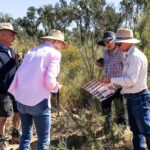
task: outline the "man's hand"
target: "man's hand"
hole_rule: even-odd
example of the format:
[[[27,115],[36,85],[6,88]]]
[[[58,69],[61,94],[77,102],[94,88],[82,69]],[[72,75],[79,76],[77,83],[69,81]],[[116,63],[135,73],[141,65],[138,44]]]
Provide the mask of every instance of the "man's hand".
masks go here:
[[[104,61],[104,59],[102,58],[98,58],[100,59],[96,60],[95,65],[99,67],[103,67]]]
[[[107,84],[111,82],[111,78],[103,78],[103,79],[99,81],[102,83]]]
[[[58,85],[59,91],[63,86],[63,85],[58,83]]]

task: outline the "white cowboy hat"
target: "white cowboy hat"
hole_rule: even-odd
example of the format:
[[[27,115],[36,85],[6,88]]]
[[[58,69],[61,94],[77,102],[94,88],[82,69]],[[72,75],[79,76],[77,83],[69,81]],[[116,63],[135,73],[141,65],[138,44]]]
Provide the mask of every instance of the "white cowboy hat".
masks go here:
[[[9,30],[15,33],[16,33],[18,32],[14,31],[14,29],[11,23],[6,23],[2,22],[4,23],[0,23],[0,30]]]
[[[115,39],[110,42],[117,43],[131,43],[135,44],[140,42],[141,41],[133,37],[133,31],[129,29],[125,28],[121,28],[117,30],[116,35],[116,39]]]
[[[41,37],[41,39],[48,40],[48,39],[61,41],[64,45],[64,49],[68,48],[69,46],[64,40],[64,34],[59,30],[51,30],[51,35],[47,36]]]

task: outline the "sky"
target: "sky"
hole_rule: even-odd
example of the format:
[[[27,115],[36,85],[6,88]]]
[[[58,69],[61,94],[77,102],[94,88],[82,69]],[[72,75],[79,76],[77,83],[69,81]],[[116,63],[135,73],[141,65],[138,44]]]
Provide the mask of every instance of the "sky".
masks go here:
[[[26,16],[27,9],[31,6],[35,6],[33,7],[38,8],[41,6],[50,4],[54,5],[57,2],[59,2],[59,0],[0,0],[0,12],[2,12],[4,14],[8,14],[14,18],[22,17]],[[117,7],[117,6],[121,0],[105,0],[109,3],[114,4],[115,7]],[[68,2],[71,0],[67,0]]]

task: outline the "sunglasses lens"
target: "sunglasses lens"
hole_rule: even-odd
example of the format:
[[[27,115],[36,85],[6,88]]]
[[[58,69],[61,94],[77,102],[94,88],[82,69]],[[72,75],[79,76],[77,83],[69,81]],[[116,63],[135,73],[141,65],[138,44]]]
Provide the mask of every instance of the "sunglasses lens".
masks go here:
[[[104,40],[105,45],[106,44],[110,43],[111,40]]]
[[[121,45],[121,43],[116,43],[116,44],[119,48]]]

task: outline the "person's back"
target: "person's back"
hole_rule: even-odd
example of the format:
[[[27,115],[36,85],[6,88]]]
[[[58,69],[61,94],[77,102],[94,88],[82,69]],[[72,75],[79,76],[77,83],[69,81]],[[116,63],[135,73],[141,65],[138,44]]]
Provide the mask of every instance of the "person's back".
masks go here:
[[[45,80],[53,80],[49,78],[51,77],[51,73],[47,74],[49,67],[51,67],[51,69],[55,69],[52,64],[55,63],[56,66],[57,64],[57,75],[58,75],[60,68],[59,64],[61,59],[61,53],[48,45],[49,44],[45,43],[29,51],[28,52],[25,56],[23,61],[17,72],[18,88],[19,86],[18,91],[16,94],[16,98],[20,103],[20,101],[24,104],[26,105],[27,104],[32,106],[37,104],[38,103],[45,97],[49,94],[49,90],[47,86],[47,82]],[[26,101],[25,99],[26,96]]]
[[[57,93],[61,86],[57,81],[57,77],[60,71],[61,49],[68,48],[68,44],[64,41],[64,35],[61,31],[57,30],[53,30],[50,36],[41,37],[46,41],[45,43],[28,51],[20,67],[17,72],[11,85],[9,88],[9,92],[15,96],[17,103],[18,109],[20,113],[22,129],[22,135],[20,141],[19,149],[30,149],[30,143],[32,135],[32,125],[34,121],[37,132],[38,139],[37,144],[37,150],[44,150],[48,149],[50,142],[51,115],[51,106],[50,101],[52,92]]]

